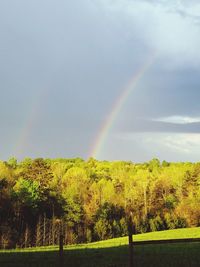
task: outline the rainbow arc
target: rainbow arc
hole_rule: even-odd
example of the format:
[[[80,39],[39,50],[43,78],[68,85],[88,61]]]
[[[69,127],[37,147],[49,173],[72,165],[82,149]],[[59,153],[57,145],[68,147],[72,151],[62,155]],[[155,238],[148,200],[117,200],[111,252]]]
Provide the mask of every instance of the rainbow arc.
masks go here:
[[[135,72],[127,85],[123,88],[121,93],[115,101],[108,116],[105,119],[99,130],[91,149],[89,153],[89,157],[98,158],[103,148],[110,131],[115,123],[117,119],[118,115],[126,102],[126,101],[133,91],[133,90],[137,88],[138,83],[149,69],[154,63],[156,59],[156,53],[154,53],[151,57],[147,59],[143,65]]]

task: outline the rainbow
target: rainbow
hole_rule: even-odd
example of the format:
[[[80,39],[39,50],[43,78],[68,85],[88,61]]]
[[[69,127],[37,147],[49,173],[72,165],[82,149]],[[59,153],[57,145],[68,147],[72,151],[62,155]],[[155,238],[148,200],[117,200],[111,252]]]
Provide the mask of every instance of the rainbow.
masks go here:
[[[104,121],[99,130],[94,142],[93,143],[92,148],[89,153],[89,157],[98,158],[102,149],[103,148],[108,135],[114,124],[123,106],[130,95],[137,85],[140,80],[151,66],[152,66],[155,61],[156,57],[156,53],[154,53],[151,57],[146,60],[144,64],[140,67],[130,80],[126,87],[124,88],[123,88],[122,92],[114,103],[111,110],[109,114]]]
[[[27,144],[30,142],[29,138],[30,140],[31,133],[32,133],[36,123],[37,123],[41,110],[44,104],[44,99],[46,99],[48,95],[49,90],[49,86],[44,86],[40,91],[38,94],[37,98],[32,103],[32,105],[30,105],[30,109],[28,111],[26,115],[26,120],[25,118],[24,123],[20,129],[18,136],[17,141],[13,149],[13,154],[18,157],[21,158],[23,155],[25,148],[27,148]]]
[[[44,108],[45,105],[49,96],[50,96],[50,91],[52,88],[52,86],[54,75],[52,75],[50,79],[46,82],[42,84],[38,90],[39,91],[35,100],[34,102],[33,100],[31,106],[30,104],[30,109],[28,110],[23,125],[20,127],[18,136],[17,141],[13,149],[14,155],[17,155],[18,157],[22,157],[24,153],[24,150],[27,149],[27,145],[30,141],[30,138],[33,131],[37,123],[41,113]],[[63,67],[65,63],[64,61],[63,64],[62,64],[55,69],[53,74],[55,74],[56,75]]]

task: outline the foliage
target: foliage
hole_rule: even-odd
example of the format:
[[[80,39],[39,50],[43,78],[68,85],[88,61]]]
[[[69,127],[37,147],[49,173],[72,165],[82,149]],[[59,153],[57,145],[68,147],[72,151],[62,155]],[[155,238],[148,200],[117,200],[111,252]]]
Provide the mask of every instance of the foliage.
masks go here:
[[[157,158],[148,162],[137,164],[131,162],[117,161],[119,162],[98,161],[92,158],[86,161],[79,158],[73,159],[34,159],[26,158],[20,163],[14,157],[5,162],[0,160],[0,247],[25,247],[39,245],[58,244],[59,234],[62,229],[65,244],[79,243],[105,239],[127,235],[126,219],[131,211],[133,215],[133,222],[137,233],[187,227],[195,227],[200,226],[200,163],[170,163],[165,161],[161,163]]]

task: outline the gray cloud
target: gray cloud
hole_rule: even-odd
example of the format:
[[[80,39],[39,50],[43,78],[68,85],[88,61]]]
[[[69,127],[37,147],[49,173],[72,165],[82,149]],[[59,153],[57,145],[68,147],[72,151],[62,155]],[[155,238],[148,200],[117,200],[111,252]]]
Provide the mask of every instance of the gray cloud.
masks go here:
[[[172,115],[174,116],[165,117],[161,117],[152,119],[152,121],[162,122],[166,123],[177,124],[183,124],[183,125],[194,123],[200,123],[200,117],[194,117],[184,116]]]
[[[34,122],[29,129],[23,144],[17,151],[21,157],[28,155],[37,156],[43,155],[51,157],[59,155],[68,157],[77,155],[85,157],[100,127],[104,122],[117,99],[129,82],[156,50],[158,56],[153,65],[145,73],[137,84],[118,115],[113,131],[124,133],[171,132],[199,132],[199,124],[185,125],[173,125],[160,122],[152,122],[152,118],[168,117],[173,115],[195,117],[200,116],[199,100],[200,96],[199,79],[200,53],[199,55],[200,27],[193,22],[198,19],[197,11],[198,7],[198,1],[179,1],[179,5],[172,1],[102,1],[74,1],[36,0],[27,1],[23,0],[15,1],[9,0],[0,2],[0,30],[1,34],[0,53],[1,60],[0,67],[0,82],[1,102],[0,109],[1,135],[1,158],[5,158],[15,153],[14,149],[23,132],[27,129],[32,117]],[[114,154],[112,145],[105,157],[112,154],[120,158],[120,153]],[[137,145],[136,151],[142,156],[145,148]],[[116,144],[122,150],[123,143]],[[112,140],[107,136],[110,145]],[[127,151],[127,157],[132,156]]]
[[[143,132],[155,132],[159,133],[163,132],[178,133],[200,133],[200,122],[184,124],[174,123],[155,121],[141,119],[137,119],[139,120],[128,120],[130,121],[125,123],[127,124],[118,128],[118,131],[126,133]]]

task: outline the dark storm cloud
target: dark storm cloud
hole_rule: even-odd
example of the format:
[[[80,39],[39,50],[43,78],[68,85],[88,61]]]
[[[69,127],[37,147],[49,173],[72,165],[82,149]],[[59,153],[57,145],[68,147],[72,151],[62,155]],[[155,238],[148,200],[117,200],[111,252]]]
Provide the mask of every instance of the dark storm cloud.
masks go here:
[[[149,132],[172,133],[200,133],[200,123],[192,123],[182,124],[174,123],[160,122],[148,120],[144,120],[140,119],[141,120],[129,120],[129,122],[128,122],[126,127],[124,124],[123,131],[132,132]]]

